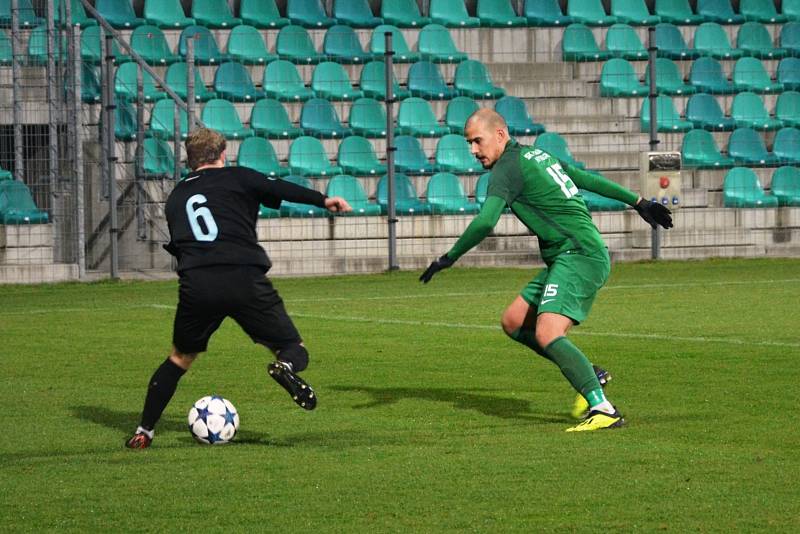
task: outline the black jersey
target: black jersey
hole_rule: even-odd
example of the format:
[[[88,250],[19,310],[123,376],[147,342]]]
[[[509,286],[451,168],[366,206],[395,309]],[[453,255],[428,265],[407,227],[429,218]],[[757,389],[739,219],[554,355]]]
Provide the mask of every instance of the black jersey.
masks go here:
[[[232,264],[259,266],[266,271],[271,265],[263,248],[257,242],[256,225],[260,204],[277,209],[283,200],[308,204],[324,207],[325,196],[318,192],[282,180],[271,178],[247,167],[225,167],[221,168],[208,168],[193,172],[176,185],[166,202],[165,211],[171,239],[168,249],[178,258],[178,271],[204,266]]]

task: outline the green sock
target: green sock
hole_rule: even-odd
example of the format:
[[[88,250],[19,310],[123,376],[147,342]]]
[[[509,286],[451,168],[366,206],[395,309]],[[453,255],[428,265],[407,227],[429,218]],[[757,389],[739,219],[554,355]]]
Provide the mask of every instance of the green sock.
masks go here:
[[[549,357],[535,339],[535,330],[531,329],[526,329],[520,328],[509,334],[508,335],[514,340],[530,348],[540,355],[549,359]]]
[[[563,336],[557,338],[544,348],[547,357],[556,364],[575,390],[582,394],[592,407],[606,400],[592,365],[585,355],[567,338]]]

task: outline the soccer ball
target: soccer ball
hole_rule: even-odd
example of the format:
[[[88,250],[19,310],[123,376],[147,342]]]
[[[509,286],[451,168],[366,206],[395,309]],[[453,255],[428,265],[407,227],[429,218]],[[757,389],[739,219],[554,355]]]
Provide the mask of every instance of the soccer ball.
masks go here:
[[[205,444],[222,444],[230,442],[234,438],[239,426],[239,415],[232,403],[222,397],[214,395],[204,397],[195,402],[188,414],[188,426],[193,437],[199,442]]]

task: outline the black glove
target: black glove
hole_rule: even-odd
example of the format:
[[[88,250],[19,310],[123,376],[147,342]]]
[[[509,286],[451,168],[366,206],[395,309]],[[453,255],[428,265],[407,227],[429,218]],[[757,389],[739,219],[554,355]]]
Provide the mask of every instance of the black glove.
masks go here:
[[[436,260],[434,260],[418,279],[424,283],[428,283],[436,273],[444,269],[452,266],[456,261],[451,259],[445,254]]]
[[[671,211],[665,206],[657,202],[641,199],[634,207],[640,216],[654,228],[659,225],[669,230],[673,225],[671,215]]]

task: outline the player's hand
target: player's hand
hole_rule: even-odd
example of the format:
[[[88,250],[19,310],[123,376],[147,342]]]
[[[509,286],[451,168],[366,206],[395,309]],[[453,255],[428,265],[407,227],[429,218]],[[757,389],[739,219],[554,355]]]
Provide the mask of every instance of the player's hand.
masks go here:
[[[432,262],[419,278],[419,280],[426,284],[430,281],[435,274],[440,271],[453,265],[456,261],[451,259],[445,254],[436,260]]]
[[[336,196],[338,197],[327,197],[325,200],[325,208],[332,212],[337,213],[349,212],[353,210],[352,209],[348,202],[344,198]]]
[[[659,225],[667,229],[673,227],[671,212],[667,207],[659,203],[641,198],[634,207],[640,216],[654,228]]]

